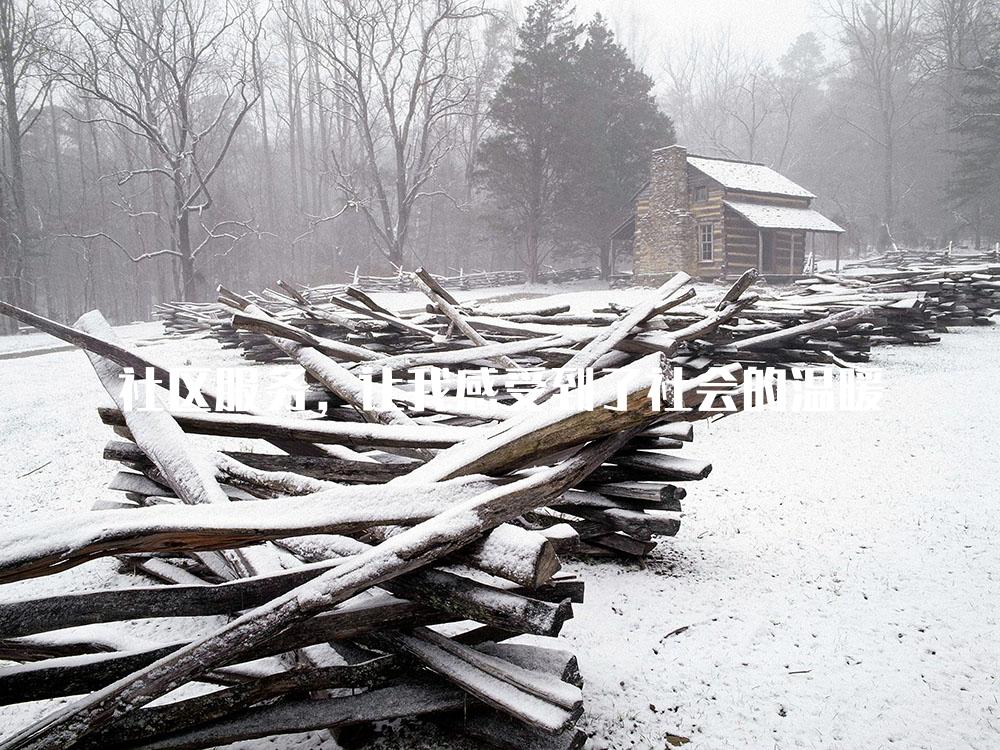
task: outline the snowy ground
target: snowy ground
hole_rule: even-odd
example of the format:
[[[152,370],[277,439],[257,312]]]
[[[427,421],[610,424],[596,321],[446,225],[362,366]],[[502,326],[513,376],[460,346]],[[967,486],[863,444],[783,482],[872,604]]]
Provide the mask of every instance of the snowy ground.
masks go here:
[[[746,413],[722,420],[697,435],[691,452],[714,458],[714,473],[690,489],[682,532],[641,571],[605,565],[581,567],[588,582],[588,602],[565,630],[589,679],[589,729],[607,742],[594,747],[663,748],[665,731],[685,736],[706,748],[807,747],[997,748],[1000,744],[1000,613],[1000,576],[997,432],[1000,416],[995,380],[1000,369],[1000,329],[968,330],[945,336],[939,347],[880,349],[876,365],[885,368],[887,386],[881,410],[875,413]]]
[[[994,748],[1000,746],[1000,580],[997,434],[1000,418],[995,378],[1000,371],[1000,329],[970,329],[946,336],[936,347],[880,349],[876,364],[885,369],[886,389],[879,413],[746,413],[702,427],[685,453],[714,459],[714,474],[690,487],[681,533],[656,551],[645,567],[613,563],[573,565],[588,582],[587,601],[564,629],[564,645],[578,654],[587,683],[588,729],[594,748],[665,748],[668,734],[690,738],[695,748]],[[102,495],[112,469],[100,458],[109,431],[100,425],[95,406],[107,401],[81,352],[60,352],[0,362],[0,521],[7,524],[59,510],[81,511]],[[4,594],[125,584],[112,562],[98,561],[49,578],[5,588]],[[211,341],[172,340],[146,347],[143,354],[170,364],[233,364],[241,361],[234,352],[220,352]],[[408,730],[381,743],[383,748],[459,748],[433,732]],[[189,619],[167,631],[161,623],[136,623],[132,635],[157,641],[209,625]],[[31,703],[0,712],[0,732],[5,734],[52,707]],[[254,748],[334,748],[333,742],[300,737],[252,743]],[[127,339],[144,342],[156,329],[148,324],[123,329]],[[0,351],[22,348],[28,336],[0,341]],[[568,296],[581,308],[596,296],[582,292]],[[285,368],[271,365],[260,372],[277,377]],[[615,293],[626,304],[632,292]]]

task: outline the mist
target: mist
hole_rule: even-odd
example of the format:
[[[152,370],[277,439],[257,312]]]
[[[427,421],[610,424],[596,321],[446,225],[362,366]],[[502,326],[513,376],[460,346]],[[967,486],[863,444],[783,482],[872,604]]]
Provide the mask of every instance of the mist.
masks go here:
[[[0,67],[4,110],[0,192],[2,297],[64,321],[97,306],[116,322],[147,318],[158,301],[212,299],[220,282],[233,289],[259,289],[279,277],[297,283],[344,283],[355,273],[386,276],[422,266],[442,275],[526,269],[530,279],[546,268],[601,268],[609,234],[630,209],[630,196],[648,175],[648,152],[675,139],[692,153],[758,162],[772,167],[817,195],[816,207],[848,230],[843,252],[856,258],[889,246],[990,248],[999,239],[1000,5],[996,0],[880,0],[576,3],[482,4],[475,0],[287,0],[272,3],[195,0],[118,0],[97,6],[62,1],[0,0]],[[568,110],[544,115],[555,125],[529,134],[532,114],[518,110],[505,120],[498,93],[517,95],[519,65],[533,54],[524,30],[532,8],[573,27],[573,39],[548,88],[565,86]],[[593,75],[621,73],[633,88],[621,102],[599,94]],[[585,71],[588,30],[598,12],[611,38]],[[522,178],[531,169],[545,176],[532,187]],[[522,158],[520,150],[545,155],[526,167]],[[618,119],[631,127],[608,135]]]

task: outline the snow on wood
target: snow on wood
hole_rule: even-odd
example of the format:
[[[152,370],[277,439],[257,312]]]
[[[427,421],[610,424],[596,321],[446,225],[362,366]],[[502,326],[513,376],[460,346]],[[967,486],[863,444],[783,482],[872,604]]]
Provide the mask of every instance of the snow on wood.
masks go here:
[[[456,643],[425,628],[415,630],[413,635],[389,636],[390,640],[418,658],[433,670],[447,673],[450,680],[470,694],[530,725],[555,735],[569,727],[578,716],[583,697],[578,689],[556,678],[538,675],[497,658],[482,654]]]
[[[307,534],[337,534],[385,524],[410,524],[423,521],[492,486],[473,476],[424,486],[411,484],[403,494],[392,484],[369,486],[336,487],[306,496],[241,502],[220,507],[160,505],[132,510],[93,511],[69,527],[61,518],[30,522],[9,530],[8,542],[0,553],[0,582],[49,574],[95,558],[131,551],[212,550],[243,546],[255,542]]]
[[[168,412],[164,406],[160,413],[168,414],[182,430],[198,434],[236,437],[301,439],[318,443],[354,446],[421,447],[447,447],[462,441],[479,431],[474,428],[445,425],[421,425],[408,422],[404,425],[328,421],[317,419],[260,417],[251,415],[207,412]],[[103,408],[98,411],[105,424],[120,425],[127,422],[119,410]]]
[[[741,191],[809,198],[816,197],[811,193],[774,170],[761,164],[707,157],[689,156],[688,163],[725,187]]]
[[[365,680],[307,661],[299,671],[279,665],[251,683],[162,706],[150,703],[187,683],[236,679],[230,669],[251,670],[259,659],[332,641],[347,655],[374,643],[387,653],[378,668],[405,684],[413,678],[403,651],[438,674],[452,696],[481,702],[485,737],[514,721],[509,735],[548,749],[578,747],[582,738],[573,728],[582,707],[575,664],[558,679],[544,676],[566,657],[520,659],[503,644],[481,653],[469,646],[519,634],[556,635],[582,596],[582,581],[557,579],[564,555],[639,557],[680,530],[681,483],[699,481],[712,469],[709,462],[675,454],[693,438],[690,423],[709,414],[663,412],[655,403],[697,406],[699,387],[740,384],[741,364],[765,356],[787,365],[832,351],[865,351],[867,332],[855,318],[818,322],[821,316],[768,307],[747,291],[757,276],[745,274],[712,309],[687,307],[695,295],[683,273],[626,308],[594,300],[592,312],[542,300],[525,316],[502,307],[461,304],[436,281],[417,275],[432,302],[427,313],[396,313],[363,293],[347,293],[353,302],[330,303],[290,285],[249,299],[220,288],[225,305],[239,309],[231,339],[253,358],[287,357],[321,385],[309,397],[333,404],[324,418],[161,411],[150,419],[118,407],[101,411],[102,420],[136,442],[111,441],[104,456],[129,468],[110,483],[130,499],[128,507],[88,512],[72,525],[57,517],[12,528],[12,542],[0,554],[0,571],[9,579],[50,574],[98,556],[118,555],[160,585],[41,595],[0,604],[0,631],[10,655],[24,659],[46,647],[49,629],[144,619],[229,616],[183,638],[101,654],[84,653],[11,668],[0,676],[7,700],[86,693],[0,743],[3,748],[69,747],[115,737],[144,737],[151,746],[196,747],[312,727],[289,694],[297,689],[322,690]],[[358,367],[445,365],[441,392],[419,398],[412,380],[390,387],[390,403],[366,405]],[[495,397],[456,398],[457,368],[496,363]],[[271,558],[259,575],[231,580],[215,549]],[[554,381],[589,366],[595,373],[590,406],[575,392],[558,393]],[[355,703],[374,719],[397,715],[380,704],[379,689],[364,683]],[[287,451],[285,456],[232,449],[231,440],[265,439]],[[104,332],[79,341],[136,362]],[[787,330],[777,345],[758,350],[751,339]],[[544,385],[523,387],[527,371],[535,368],[550,376]],[[60,647],[84,650],[94,646],[81,637]],[[686,378],[674,390],[673,367],[682,367]],[[338,725],[333,702],[323,726]],[[228,324],[213,317],[212,330],[223,332]],[[452,638],[424,628],[445,625]],[[104,382],[114,373],[98,360]],[[318,450],[320,443],[356,449]]]

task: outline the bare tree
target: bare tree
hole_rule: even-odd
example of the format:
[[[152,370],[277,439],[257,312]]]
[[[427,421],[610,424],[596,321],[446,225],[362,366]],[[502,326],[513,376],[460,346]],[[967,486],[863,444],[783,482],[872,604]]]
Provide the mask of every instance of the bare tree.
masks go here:
[[[767,133],[769,122],[777,109],[777,102],[775,78],[769,66],[760,57],[748,57],[731,67],[729,88],[720,97],[721,111],[732,120],[738,134],[743,158],[753,161],[759,158],[762,137]]]
[[[849,123],[882,149],[881,182],[881,224],[886,228],[879,242],[884,241],[896,215],[897,203],[896,187],[897,147],[900,134],[908,128],[916,114],[913,106],[922,79],[918,67],[922,38],[918,25],[920,0],[830,0],[827,10],[839,24],[854,78],[862,93],[871,116],[865,121],[851,119]]]
[[[532,268],[558,249],[562,261],[584,248],[568,209],[585,211],[593,190],[557,194],[552,171],[537,170],[538,180],[512,186],[516,200],[502,205],[491,192],[473,188],[487,170],[483,147],[500,132],[489,105],[517,60],[513,20],[524,4],[455,0],[0,0],[0,294],[67,319],[96,304],[120,321],[149,315],[151,301],[192,297],[208,276],[242,288],[259,288],[281,275],[320,282],[343,281],[345,272],[416,260],[439,269],[508,269],[518,260],[510,234],[523,224],[523,253]],[[691,151],[766,162],[812,190],[867,244],[890,222],[895,238],[908,244],[982,234],[991,243],[992,174],[968,185],[969,203],[949,203],[948,180],[970,173],[960,154],[963,122],[995,120],[995,107],[962,97],[972,74],[990,75],[988,54],[1000,33],[1000,0],[824,0],[840,29],[825,50],[805,34],[775,66],[742,44],[736,30],[706,26],[688,42],[672,43],[658,84],[664,107]],[[609,27],[617,29],[638,58],[662,53],[650,43],[654,28],[636,0],[607,5]],[[601,163],[600,151],[578,139],[582,118],[554,114],[551,133],[576,130],[566,149],[584,165]],[[543,95],[573,87],[543,87],[576,80],[572,53],[552,76],[540,76]],[[548,225],[537,219],[556,207],[564,214]],[[511,10],[484,12],[480,4]]]
[[[0,0],[0,81],[2,96],[5,157],[4,183],[0,191],[0,207],[3,213],[3,230],[0,236],[0,287],[7,298],[17,305],[23,304],[27,295],[25,288],[28,256],[32,249],[31,232],[28,217],[28,201],[25,186],[23,139],[40,116],[51,88],[50,61],[52,46],[52,23],[32,0]]]
[[[664,91],[662,99],[665,111],[669,112],[674,121],[679,136],[690,145],[696,145],[692,139],[697,128],[698,88],[701,78],[701,61],[705,59],[707,46],[703,38],[692,34],[687,39],[685,44],[672,47],[661,63],[661,85]]]
[[[815,35],[811,32],[800,35],[779,62],[780,74],[775,78],[774,89],[778,112],[782,125],[778,140],[779,146],[774,162],[779,171],[803,154],[792,154],[796,134],[809,111],[810,100],[814,100],[819,91],[819,86],[823,73],[824,60],[822,50]]]
[[[763,148],[770,131],[771,121],[779,107],[773,72],[762,57],[734,45],[732,30],[725,30],[711,40],[692,35],[685,46],[676,50],[664,60],[664,74],[668,82],[666,97],[668,108],[687,143],[694,148],[707,148],[728,157],[753,160],[761,158]]]
[[[508,19],[495,15],[490,15],[480,30],[481,35],[470,35],[462,49],[461,59],[465,67],[464,79],[468,88],[464,110],[465,116],[460,123],[459,139],[461,144],[461,156],[464,163],[465,193],[465,203],[472,203],[475,178],[476,158],[483,135],[488,126],[487,116],[490,100],[500,82],[516,41],[516,37]]]
[[[648,71],[652,51],[660,42],[656,28],[649,23],[648,11],[642,0],[618,0],[613,11],[608,13],[610,25],[615,36],[628,51],[637,68]]]
[[[402,266],[409,226],[415,205],[426,197],[438,196],[452,197],[443,190],[426,189],[438,165],[453,142],[455,119],[463,115],[469,91],[457,62],[464,24],[484,14],[483,7],[472,0],[320,0],[314,17],[307,13],[303,4],[292,5],[288,11],[302,38],[318,57],[326,73],[323,84],[341,114],[349,120],[358,142],[358,149],[344,148],[344,142],[333,144],[334,181],[348,203],[355,205],[364,215],[384,257],[393,265]]]
[[[184,300],[195,297],[200,257],[205,249],[222,244],[226,253],[254,228],[250,219],[223,218],[208,222],[213,204],[212,186],[246,116],[261,96],[252,67],[261,29],[248,4],[238,5],[228,0],[110,0],[99,5],[87,3],[62,4],[62,14],[76,44],[65,55],[62,77],[84,98],[97,103],[99,110],[89,121],[109,127],[123,144],[138,143],[142,148],[131,149],[132,165],[119,165],[112,175],[120,191],[116,203],[130,219],[159,221],[166,225],[170,245],[139,254],[131,253],[125,243],[101,231],[80,233],[81,238],[102,237],[136,263],[163,255],[172,257],[180,271],[177,291]],[[140,202],[151,187],[164,196],[164,206],[143,207]]]
[[[947,71],[959,71],[983,58],[987,52],[987,46],[990,39],[991,21],[1000,10],[1000,4],[995,0],[923,0],[923,18],[927,28],[928,50],[931,63],[934,67]],[[954,84],[954,77],[949,75],[947,81]]]

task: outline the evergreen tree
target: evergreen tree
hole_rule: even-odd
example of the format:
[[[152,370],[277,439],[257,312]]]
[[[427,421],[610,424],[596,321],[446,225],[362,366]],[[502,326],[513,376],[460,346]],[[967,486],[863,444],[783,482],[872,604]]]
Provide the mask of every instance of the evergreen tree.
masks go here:
[[[572,23],[566,0],[537,0],[528,10],[527,19],[519,30],[515,61],[491,104],[490,116],[494,134],[484,142],[479,154],[482,180],[501,210],[511,212],[517,231],[524,239],[529,280],[536,280],[541,261],[554,249],[599,258],[605,275],[609,272],[608,235],[624,211],[630,196],[646,179],[651,149],[674,142],[672,121],[659,111],[652,95],[653,81],[637,68],[599,15],[586,27],[586,39],[581,47],[576,41],[583,30]]]
[[[956,149],[957,159],[955,173],[949,187],[949,196],[953,206],[963,221],[973,232],[976,248],[980,249],[985,232],[990,232],[1000,236],[1000,43],[991,55],[980,64],[969,69],[966,73],[960,101],[956,108],[957,130],[960,142]]]
[[[528,8],[526,20],[518,31],[518,44],[513,65],[498,90],[490,106],[489,117],[494,133],[482,143],[479,156],[483,181],[502,211],[510,212],[516,229],[524,238],[529,282],[536,282],[542,258],[541,243],[553,235],[558,211],[557,200],[566,177],[567,119],[571,112],[578,29],[571,19],[572,12],[565,0],[538,0]]]
[[[624,47],[617,42],[601,15],[597,14],[587,27],[587,37],[578,56],[572,117],[565,122],[571,131],[565,192],[559,204],[566,210],[563,219],[567,239],[574,239],[590,259],[598,252],[604,279],[610,273],[609,233],[621,219],[631,197],[647,178],[651,150],[674,143],[675,133],[671,119],[660,111],[652,94],[654,81],[635,66]]]

